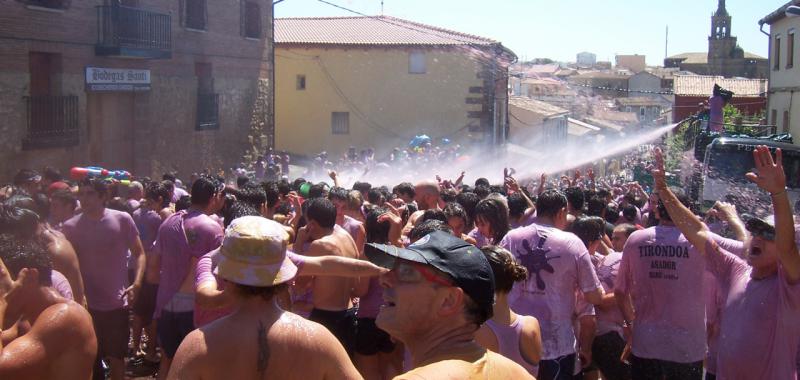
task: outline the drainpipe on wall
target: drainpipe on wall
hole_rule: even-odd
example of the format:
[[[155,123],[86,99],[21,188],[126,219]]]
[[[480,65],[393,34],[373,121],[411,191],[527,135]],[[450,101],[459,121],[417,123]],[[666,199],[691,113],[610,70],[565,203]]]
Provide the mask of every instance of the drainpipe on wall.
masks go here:
[[[772,82],[772,64],[771,60],[772,54],[772,42],[770,33],[765,32],[763,29],[764,24],[763,20],[759,20],[759,27],[760,25],[759,31],[767,36],[768,40],[768,68],[767,66],[769,83],[767,86],[766,91],[767,101],[765,113],[766,114],[767,124],[769,124],[771,98],[770,93],[769,86]],[[777,123],[776,119],[771,121],[776,125],[775,129],[775,133],[777,133]]]

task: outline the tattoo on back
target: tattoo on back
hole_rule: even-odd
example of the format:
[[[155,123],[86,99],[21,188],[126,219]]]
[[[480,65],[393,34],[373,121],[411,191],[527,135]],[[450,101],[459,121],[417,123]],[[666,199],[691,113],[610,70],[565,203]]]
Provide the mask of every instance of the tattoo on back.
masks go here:
[[[267,343],[266,330],[264,325],[262,321],[259,321],[258,332],[257,330],[258,348],[257,367],[259,375],[263,378],[263,375],[267,367],[269,359],[269,348]]]

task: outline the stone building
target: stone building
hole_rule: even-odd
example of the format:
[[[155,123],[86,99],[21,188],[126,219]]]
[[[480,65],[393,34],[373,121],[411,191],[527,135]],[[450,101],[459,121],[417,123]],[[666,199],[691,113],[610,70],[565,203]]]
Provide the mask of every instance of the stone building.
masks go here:
[[[800,126],[797,122],[800,118],[800,95],[797,102],[794,101],[794,93],[800,91],[800,57],[796,48],[797,39],[796,35],[800,28],[800,17],[786,17],[786,11],[789,6],[800,6],[800,0],[792,0],[759,21],[762,27],[768,23],[770,32],[770,61],[772,68],[769,79],[768,106],[768,124],[777,126],[777,130],[781,132],[790,132],[795,138],[795,143],[800,142],[797,138],[800,134]],[[793,64],[798,61],[798,65]]]
[[[671,86],[664,88],[662,78],[653,73],[645,71],[641,71],[629,77],[628,83],[629,97],[659,97],[671,91]]]
[[[324,150],[334,156],[346,152],[351,146],[360,149],[373,148],[378,156],[387,154],[395,147],[404,147],[415,135],[425,134],[437,141],[447,138],[455,144],[470,145],[498,143],[505,140],[508,123],[508,68],[517,59],[514,53],[495,40],[388,16],[371,17],[322,17],[278,18],[275,23],[276,77],[276,147],[298,155],[311,156]]]
[[[66,171],[70,166],[92,165],[127,170],[137,176],[159,176],[166,171],[176,171],[182,176],[207,168],[213,170],[228,168],[241,161],[243,155],[271,142],[261,136],[269,134],[271,126],[272,26],[272,2],[267,0],[46,0],[0,1],[0,135],[0,180],[5,181],[20,167],[39,169],[47,165]]]
[[[635,55],[615,55],[615,67],[618,69],[627,69],[633,73],[637,73],[645,70],[646,66],[646,57],[643,55],[633,54]]]
[[[512,96],[509,100],[510,129],[508,142],[529,147],[563,143],[567,142],[568,132],[567,120],[570,114],[568,110],[540,101],[526,97]]]
[[[628,96],[628,81],[631,76],[607,71],[593,71],[569,77],[569,83],[575,85],[580,95],[601,96],[607,98],[611,98],[624,97]]]
[[[730,77],[761,78],[767,78],[768,72],[768,62],[766,58],[746,52],[738,45],[736,37],[732,35],[732,17],[725,8],[725,0],[718,0],[718,7],[711,19],[711,32],[708,38],[708,51],[704,53],[683,53],[665,58],[663,67],[670,68],[680,68],[680,70],[692,72],[696,74]]]
[[[597,58],[596,54],[589,52],[581,52],[576,54],[576,62],[578,67],[585,68],[590,68],[594,66],[597,62]]]

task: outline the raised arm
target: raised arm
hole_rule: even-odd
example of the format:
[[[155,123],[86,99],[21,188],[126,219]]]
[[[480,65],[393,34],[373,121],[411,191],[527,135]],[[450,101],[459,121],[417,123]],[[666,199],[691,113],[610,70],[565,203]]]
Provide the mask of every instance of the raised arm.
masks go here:
[[[734,205],[730,203],[722,202],[715,202],[714,208],[718,210],[718,217],[728,223],[729,228],[732,230],[737,240],[742,242],[746,240],[749,235],[745,228],[745,226],[738,214]]]
[[[659,147],[654,150],[655,161],[655,165],[652,171],[655,184],[655,188],[671,219],[675,225],[683,234],[690,243],[703,254],[705,254],[705,245],[707,241],[707,227],[694,213],[681,203],[668,187],[665,180],[665,174],[663,154]]]
[[[329,276],[350,277],[352,278],[377,276],[388,272],[387,269],[377,266],[368,261],[338,256],[321,256],[313,257],[309,256],[295,255],[300,257],[303,263],[297,275],[308,276]]]
[[[527,209],[535,209],[535,205],[534,203],[521,188],[517,181],[510,175],[505,176],[505,185],[508,193],[510,194],[515,193],[519,193],[524,199],[526,201]]]
[[[541,175],[539,184],[537,190],[537,195],[541,195],[545,190],[546,186],[547,177],[546,173],[542,173]]]
[[[772,200],[775,216],[775,228],[776,232],[775,241],[779,261],[784,271],[788,284],[794,284],[800,282],[800,255],[794,237],[794,222],[786,187],[786,180],[782,162],[782,153],[780,149],[776,149],[774,161],[769,149],[765,146],[758,146],[753,153],[757,173],[747,173],[746,176],[760,188],[770,193]]]
[[[334,186],[335,187],[340,187],[340,183],[338,177],[338,173],[334,170],[330,170],[328,174],[330,175],[328,176],[332,179]]]

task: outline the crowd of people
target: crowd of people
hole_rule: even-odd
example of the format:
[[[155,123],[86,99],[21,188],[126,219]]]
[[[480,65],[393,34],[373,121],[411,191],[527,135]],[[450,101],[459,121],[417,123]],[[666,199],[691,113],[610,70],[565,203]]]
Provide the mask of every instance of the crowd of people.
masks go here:
[[[336,171],[328,171],[329,183],[262,174],[253,178],[240,173],[234,184],[216,176],[194,175],[184,185],[171,173],[160,179],[138,178],[128,183],[90,176],[76,182],[63,178],[57,170],[21,169],[0,195],[0,378],[16,379],[157,377],[161,379],[529,379],[796,379],[800,357],[800,256],[781,155],[761,146],[753,152],[757,170],[743,175],[771,196],[773,217],[739,216],[735,205],[719,202],[701,214],[681,189],[667,186],[663,155],[659,148],[631,160],[652,166],[652,185],[643,185],[614,176],[598,179],[591,169],[520,185],[513,170],[504,170],[502,184],[479,178],[467,185],[465,172],[455,179],[426,178],[389,185],[357,182],[345,189]],[[281,172],[290,159],[276,154],[260,164],[267,170]],[[362,165],[371,159],[368,151],[351,158]],[[442,150],[415,159],[450,154]]]

